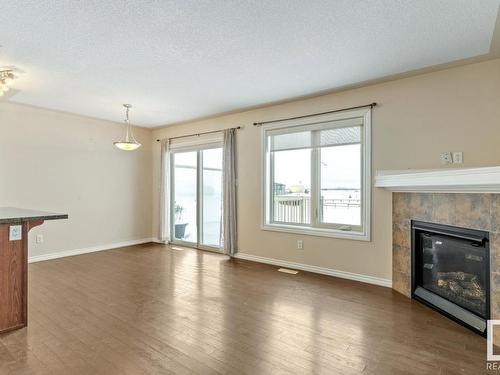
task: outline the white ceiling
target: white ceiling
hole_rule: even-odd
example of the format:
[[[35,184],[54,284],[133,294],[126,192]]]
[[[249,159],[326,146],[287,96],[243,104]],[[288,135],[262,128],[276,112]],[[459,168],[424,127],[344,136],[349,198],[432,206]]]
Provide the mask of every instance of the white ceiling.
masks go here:
[[[267,0],[255,1],[149,0],[65,1],[15,0],[2,7],[0,14],[0,65],[14,65],[23,71],[16,83],[16,91],[7,100],[117,121],[123,117],[121,103],[128,102],[134,105],[131,117],[133,124],[152,127],[297,97],[469,57],[485,54],[489,52],[500,0],[377,0]]]

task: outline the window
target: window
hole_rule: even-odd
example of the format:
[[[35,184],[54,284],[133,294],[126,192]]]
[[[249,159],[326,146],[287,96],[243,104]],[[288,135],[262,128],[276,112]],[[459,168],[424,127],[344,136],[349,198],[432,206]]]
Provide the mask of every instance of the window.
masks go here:
[[[362,109],[281,122],[262,127],[263,143],[263,229],[325,236],[370,240],[370,109]]]

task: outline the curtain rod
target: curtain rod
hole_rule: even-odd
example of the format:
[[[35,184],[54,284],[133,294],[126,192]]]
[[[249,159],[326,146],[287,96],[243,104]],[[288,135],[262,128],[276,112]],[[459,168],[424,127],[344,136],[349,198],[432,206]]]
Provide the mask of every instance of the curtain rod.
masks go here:
[[[260,126],[269,123],[279,122],[304,118],[321,115],[350,110],[363,108],[368,107],[372,108],[376,106],[378,104],[375,102],[369,104],[357,106],[346,108],[318,113],[311,114],[293,117],[267,121],[260,122],[256,122],[252,125],[256,126]]]
[[[178,136],[174,137],[168,138],[169,140],[182,138],[189,137],[198,136],[206,134],[216,133],[231,129],[237,129],[235,130],[241,129],[241,125],[237,127],[229,128],[225,129],[210,131],[198,133],[191,134]],[[158,142],[162,140],[158,139],[156,141]]]

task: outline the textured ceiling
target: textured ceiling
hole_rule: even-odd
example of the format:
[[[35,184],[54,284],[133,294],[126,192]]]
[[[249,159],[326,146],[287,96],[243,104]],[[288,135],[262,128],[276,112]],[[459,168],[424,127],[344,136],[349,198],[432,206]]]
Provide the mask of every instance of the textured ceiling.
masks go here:
[[[3,7],[0,16],[0,65],[16,65],[22,72],[8,100],[117,121],[123,117],[121,103],[129,102],[135,105],[130,117],[133,123],[143,126],[157,126],[292,98],[461,59],[489,53],[500,0],[407,0],[269,0],[253,1],[201,0],[65,1],[16,0]]]

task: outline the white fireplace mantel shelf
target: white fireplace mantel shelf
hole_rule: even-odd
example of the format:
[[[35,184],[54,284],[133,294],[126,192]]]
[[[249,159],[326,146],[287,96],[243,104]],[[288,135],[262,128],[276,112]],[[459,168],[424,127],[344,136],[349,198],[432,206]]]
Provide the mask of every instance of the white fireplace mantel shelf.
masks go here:
[[[394,192],[439,192],[462,193],[500,193],[500,166],[495,167],[428,170],[385,170],[377,171],[375,179],[375,186],[387,189]]]

